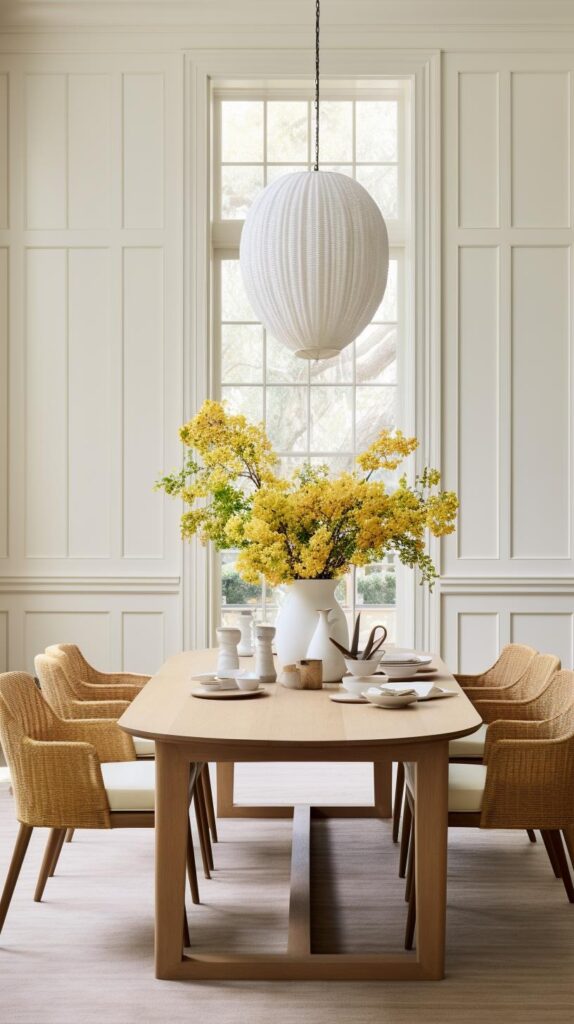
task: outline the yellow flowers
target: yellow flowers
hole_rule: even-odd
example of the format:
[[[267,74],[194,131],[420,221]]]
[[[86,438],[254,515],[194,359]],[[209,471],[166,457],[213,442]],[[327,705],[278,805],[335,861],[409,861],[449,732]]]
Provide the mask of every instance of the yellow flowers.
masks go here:
[[[396,469],[418,446],[416,438],[405,437],[401,432],[384,431],[356,461],[363,472],[343,473],[331,480],[325,467],[305,466],[285,481],[274,472],[278,461],[262,425],[252,425],[244,416],[228,414],[221,403],[208,400],[195,417],[180,429],[180,436],[188,451],[181,472],[163,478],[157,485],[189,506],[180,519],[183,538],[198,534],[203,543],[214,542],[218,548],[238,548],[237,569],[247,582],[258,583],[262,574],[271,586],[299,579],[335,578],[346,573],[350,566],[381,560],[387,550],[394,550],[404,564],[418,567],[423,581],[432,584],[437,572],[425,549],[426,530],[437,537],[454,532],[458,501],[454,492],[429,492],[441,481],[439,471],[426,468],[411,487],[403,475],[395,491],[389,493],[381,479],[371,479],[376,472]]]

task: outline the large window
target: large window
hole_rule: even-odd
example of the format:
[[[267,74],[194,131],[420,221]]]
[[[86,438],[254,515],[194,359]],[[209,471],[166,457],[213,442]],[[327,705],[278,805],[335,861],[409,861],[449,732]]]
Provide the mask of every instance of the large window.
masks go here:
[[[344,92],[325,89],[321,109],[321,167],[351,175],[363,184],[379,205],[387,222],[391,246],[389,279],[385,297],[369,328],[338,357],[316,363],[298,359],[266,332],[256,318],[245,295],[238,260],[238,247],[242,220],[258,191],[281,174],[311,168],[312,102],[308,90],[265,90],[265,94],[221,91],[214,98],[213,222],[214,262],[214,391],[226,400],[230,409],[263,421],[281,459],[282,472],[289,473],[304,461],[327,464],[333,472],[353,468],[355,454],[365,448],[382,429],[400,426],[407,430],[405,397],[409,388],[408,364],[404,357],[408,339],[409,182],[407,88],[395,84],[362,90],[350,87]],[[350,620],[360,608],[365,630],[371,622],[384,622],[395,640],[401,612],[400,581],[392,556],[385,562],[360,569],[341,580],[337,594]],[[233,623],[242,607],[254,607],[258,618],[273,622],[281,595],[270,588],[245,584],[236,573],[234,552],[223,552],[216,567],[222,620]]]

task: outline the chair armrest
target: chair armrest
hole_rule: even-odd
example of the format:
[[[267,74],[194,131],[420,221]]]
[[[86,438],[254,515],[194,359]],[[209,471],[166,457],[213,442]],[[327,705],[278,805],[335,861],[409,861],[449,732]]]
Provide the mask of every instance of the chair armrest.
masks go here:
[[[96,683],[91,683],[83,681],[74,681],[73,685],[73,689],[78,699],[95,701],[118,700],[131,702],[141,691],[141,687],[129,684],[122,684],[116,683],[112,684]]]
[[[500,699],[473,700],[474,707],[486,723],[492,723],[499,720],[530,721],[537,719],[536,710],[537,697],[526,700],[519,700],[515,701]]]
[[[56,828],[73,827],[100,828],[110,827],[110,811],[99,761],[93,745],[85,742],[72,742],[53,740],[36,740],[25,737],[20,745],[22,784],[15,787],[18,819],[22,822],[33,826]]]
[[[567,737],[562,739],[501,739],[491,744],[488,755],[488,763],[481,817],[481,827],[549,829],[561,829],[574,823],[574,803],[572,799],[572,740]]]
[[[64,720],[60,719],[54,733],[59,740],[88,743],[93,747],[100,762],[136,760],[136,755],[133,740],[129,734],[120,729],[115,720],[94,718],[90,720]]]
[[[490,750],[495,743],[503,739],[537,739],[544,738],[541,734],[541,726],[544,724],[536,721],[518,721],[503,719],[498,719],[489,724],[486,733],[483,761],[483,763],[487,763]]]
[[[101,672],[91,667],[89,682],[95,685],[128,685],[136,688],[140,691],[152,676],[141,674],[124,672],[116,673],[107,673]]]
[[[452,675],[454,678],[463,688],[469,686],[476,686],[480,685],[481,676],[477,675],[472,675],[456,673]]]
[[[70,717],[75,720],[82,719],[99,719],[104,718],[116,720],[125,712],[130,705],[130,702],[117,700],[105,701],[73,700],[69,702],[72,705],[73,713]]]
[[[503,686],[489,686],[485,685],[465,687],[464,693],[473,701],[486,699],[499,700],[512,699],[512,694],[518,684],[513,683]]]

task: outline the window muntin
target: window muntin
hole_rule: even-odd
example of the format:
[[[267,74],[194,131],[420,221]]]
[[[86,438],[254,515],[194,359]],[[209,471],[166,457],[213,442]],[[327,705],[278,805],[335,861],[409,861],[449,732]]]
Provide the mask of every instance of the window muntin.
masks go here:
[[[321,104],[321,167],[353,175],[368,189],[383,210],[391,239],[389,278],[384,300],[367,330],[337,358],[314,363],[298,359],[272,337],[255,318],[244,291],[238,261],[239,230],[248,208],[260,189],[281,174],[312,167],[312,101],[310,97],[270,98],[226,95],[215,99],[214,134],[214,321],[214,391],[226,400],[230,409],[263,421],[281,458],[281,470],[287,474],[307,460],[328,465],[332,472],[353,468],[355,454],[366,447],[381,429],[398,425],[404,428],[405,367],[402,358],[406,331],[408,231],[406,204],[409,171],[405,154],[406,92],[394,89],[381,96],[324,99]],[[355,570],[339,582],[338,596],[350,620],[361,609],[363,632],[379,621],[387,624],[390,639],[396,639],[397,578],[393,554],[382,563]],[[235,552],[222,552],[215,564],[222,620],[236,623],[241,607],[253,607],[259,620],[274,621],[279,597],[276,588],[243,584],[234,570]]]

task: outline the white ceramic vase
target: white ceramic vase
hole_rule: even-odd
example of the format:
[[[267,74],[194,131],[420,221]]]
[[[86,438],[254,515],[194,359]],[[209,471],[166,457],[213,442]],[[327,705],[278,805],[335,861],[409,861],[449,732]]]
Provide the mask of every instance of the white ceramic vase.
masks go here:
[[[348,630],[346,618],[342,609],[335,598],[336,580],[300,580],[289,584],[285,589],[285,598],[280,608],[276,623],[276,648],[279,665],[293,664],[307,657],[318,658],[332,666],[334,662],[330,661],[332,653],[339,654],[328,638],[332,637],[345,646],[348,646]],[[318,614],[319,610],[330,611],[328,629],[321,628],[313,654],[310,653],[310,645],[323,617]],[[340,655],[340,664],[333,679],[340,679],[345,670],[343,659]],[[326,672],[323,668],[323,682],[331,681],[328,674],[334,672],[331,667]]]

